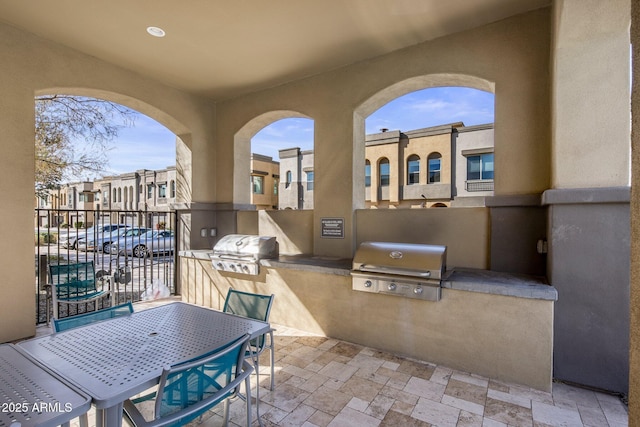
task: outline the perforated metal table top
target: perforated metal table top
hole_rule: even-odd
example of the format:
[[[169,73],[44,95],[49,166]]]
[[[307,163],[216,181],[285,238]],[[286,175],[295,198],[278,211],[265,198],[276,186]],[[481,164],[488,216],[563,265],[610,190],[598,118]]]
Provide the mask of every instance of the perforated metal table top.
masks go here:
[[[37,362],[33,360],[20,349],[12,344],[0,345],[0,427],[19,426],[25,427],[34,426],[56,426],[66,422],[88,411],[91,403],[90,398],[63,382],[59,377],[43,367]]]
[[[120,404],[128,398],[158,383],[163,368],[195,357],[218,348],[247,333],[254,338],[270,330],[268,323],[232,315],[193,305],[177,302],[134,313],[130,315],[92,324],[53,335],[25,341],[20,344],[28,353],[61,376],[79,387],[90,396],[97,408],[108,408]]]

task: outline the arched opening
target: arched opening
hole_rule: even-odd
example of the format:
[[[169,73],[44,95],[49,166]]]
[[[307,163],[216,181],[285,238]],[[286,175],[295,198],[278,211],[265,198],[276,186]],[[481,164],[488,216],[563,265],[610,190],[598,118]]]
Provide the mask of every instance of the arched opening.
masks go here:
[[[250,204],[261,210],[288,209],[313,209],[313,181],[314,177],[313,136],[314,131],[313,120],[303,114],[292,111],[273,111],[254,118],[239,130],[234,137],[235,156],[234,189],[234,201]]]
[[[373,192],[389,194],[389,198],[380,197],[372,200],[366,195],[371,192],[365,187],[363,192],[353,190],[355,195],[363,193],[362,199],[365,207],[423,208],[443,204],[447,206],[484,206],[484,198],[493,195],[494,115],[494,83],[473,76],[446,74],[419,76],[400,82],[382,90],[370,98],[356,110],[355,119],[356,126],[364,121],[364,160],[385,156],[391,161],[391,189],[371,188]],[[477,157],[486,159],[484,181],[468,174],[468,168],[477,166]],[[363,142],[356,139],[354,149],[359,152],[357,146]]]
[[[97,271],[103,270],[112,275],[123,267],[132,274],[127,284],[128,288],[111,286],[116,298],[121,301],[137,301],[149,282],[160,279],[169,287],[173,287],[175,276],[171,254],[175,253],[174,229],[176,217],[173,205],[177,201],[154,197],[145,199],[143,189],[147,186],[161,189],[170,174],[171,180],[189,188],[190,170],[183,174],[177,174],[177,144],[185,145],[181,138],[190,138],[186,127],[154,107],[120,95],[101,91],[53,89],[39,92],[34,100],[36,115],[36,161],[46,161],[49,154],[38,150],[39,139],[46,142],[50,140],[37,134],[41,131],[59,140],[66,153],[73,156],[60,157],[59,170],[38,189],[46,193],[34,219],[36,227],[47,236],[47,245],[36,244],[37,259],[55,254],[57,262],[70,263],[92,261]],[[117,128],[116,134],[106,129],[103,138],[104,159],[90,160],[85,152],[98,149],[90,144],[91,138],[83,138],[84,133],[65,130],[63,134],[52,133],[50,129],[37,127],[41,118],[47,119],[61,113],[54,110],[49,114],[37,107],[46,101],[52,102],[61,98],[74,99],[78,104],[94,105],[106,125]],[[171,235],[171,239],[162,241],[163,252],[157,252],[159,239],[145,242],[156,260],[149,260],[126,251],[126,240],[113,252],[106,247],[122,237],[119,232],[127,230],[135,231],[142,235],[144,231],[159,228],[160,223]],[[134,117],[132,127],[123,126],[123,116],[105,114],[99,107],[105,103],[114,103]],[[74,121],[69,126],[77,126],[92,131],[95,123],[82,117],[76,118],[60,115],[55,123],[65,120]],[[80,168],[63,168],[69,163],[88,162]],[[40,322],[46,320],[44,311],[39,309],[38,318]],[[37,290],[37,300],[47,299]],[[38,175],[33,179],[37,183],[45,175]],[[187,150],[182,149],[183,160],[188,154]],[[38,309],[47,305],[38,303]],[[152,265],[149,274],[144,273]]]

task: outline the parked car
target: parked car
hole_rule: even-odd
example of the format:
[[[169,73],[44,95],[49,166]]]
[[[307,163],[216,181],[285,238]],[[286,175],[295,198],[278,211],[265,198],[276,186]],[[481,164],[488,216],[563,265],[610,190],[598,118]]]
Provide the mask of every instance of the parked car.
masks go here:
[[[124,224],[101,224],[103,225],[93,226],[87,229],[70,230],[67,235],[61,238],[60,245],[65,248],[77,249],[76,243],[79,239],[95,238],[104,235],[116,234],[118,230],[128,228],[131,226]]]
[[[138,236],[129,238],[123,237],[111,246],[111,253],[117,253],[121,255],[127,255],[142,258],[155,254],[160,254],[173,253],[174,247],[174,234],[172,230],[151,230]]]
[[[106,233],[96,236],[88,236],[78,239],[76,246],[78,250],[91,251],[101,251],[105,253],[111,253],[111,245],[116,242],[121,238],[131,238],[145,233],[151,229],[143,227],[129,227],[116,230],[116,232]]]

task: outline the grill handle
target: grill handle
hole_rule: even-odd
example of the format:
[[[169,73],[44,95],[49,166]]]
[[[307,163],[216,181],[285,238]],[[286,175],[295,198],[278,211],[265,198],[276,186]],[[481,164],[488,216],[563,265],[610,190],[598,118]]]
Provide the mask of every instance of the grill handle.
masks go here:
[[[392,274],[410,276],[422,277],[427,278],[431,277],[431,271],[418,272],[414,270],[401,269],[389,267],[378,266],[372,265],[364,264],[359,267],[359,271],[373,273]]]

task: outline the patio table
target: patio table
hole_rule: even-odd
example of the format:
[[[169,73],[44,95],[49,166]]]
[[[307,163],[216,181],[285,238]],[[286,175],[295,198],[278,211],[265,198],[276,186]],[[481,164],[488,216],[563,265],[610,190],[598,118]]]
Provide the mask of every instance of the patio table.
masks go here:
[[[92,400],[87,396],[69,385],[58,376],[44,367],[15,345],[11,344],[2,344],[0,350],[0,427],[18,426],[25,427],[33,426],[46,427],[64,424],[88,411]]]
[[[130,315],[92,324],[52,335],[25,341],[19,344],[33,357],[88,394],[96,407],[96,426],[121,426],[123,401],[152,387],[158,383],[164,367],[185,361],[219,348],[248,333],[253,338],[266,333],[270,327],[268,323],[229,314],[202,307],[179,302],[136,312]]]

